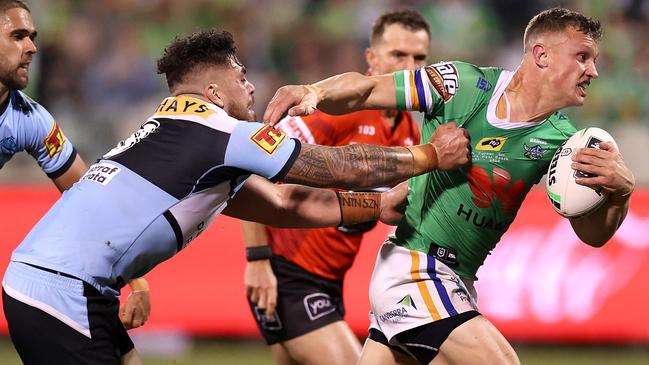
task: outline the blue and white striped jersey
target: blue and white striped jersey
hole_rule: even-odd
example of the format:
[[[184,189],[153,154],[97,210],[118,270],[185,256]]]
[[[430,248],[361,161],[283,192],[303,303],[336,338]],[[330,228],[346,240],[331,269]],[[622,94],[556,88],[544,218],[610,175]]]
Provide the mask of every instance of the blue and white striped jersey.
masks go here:
[[[300,143],[267,125],[237,120],[215,105],[197,99],[181,96],[166,98],[157,110],[140,128],[91,167],[78,183],[65,193],[36,225],[12,255],[11,261],[22,262],[66,273],[86,281],[106,295],[118,295],[118,289],[132,278],[141,277],[161,262],[173,256],[203,231],[223,209],[252,173],[274,180],[284,177],[299,152]]]

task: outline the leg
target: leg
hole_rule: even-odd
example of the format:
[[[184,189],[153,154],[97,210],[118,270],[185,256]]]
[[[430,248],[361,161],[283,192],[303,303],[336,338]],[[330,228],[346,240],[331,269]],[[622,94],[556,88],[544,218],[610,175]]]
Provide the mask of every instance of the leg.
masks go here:
[[[416,360],[400,352],[393,350],[389,347],[381,343],[368,338],[364,345],[358,365],[396,365],[400,364],[405,365],[415,365],[419,363]]]
[[[360,355],[361,347],[360,343],[345,321],[337,321],[318,329],[292,339],[273,345],[271,348],[277,364],[284,365],[294,364],[313,365],[351,365],[356,364]]]
[[[430,363],[431,365],[454,364],[470,365],[475,364],[506,364],[519,365],[520,362],[515,352],[509,343],[490,321],[480,315],[471,319],[454,329],[441,346],[438,354]]]

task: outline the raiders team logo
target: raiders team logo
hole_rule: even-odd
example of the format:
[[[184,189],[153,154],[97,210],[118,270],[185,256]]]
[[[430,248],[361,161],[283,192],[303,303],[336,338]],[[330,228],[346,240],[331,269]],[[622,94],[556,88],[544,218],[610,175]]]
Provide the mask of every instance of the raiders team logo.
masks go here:
[[[444,62],[424,67],[433,88],[441,99],[445,102],[450,101],[456,94],[459,87],[459,74],[455,65],[449,62]]]
[[[262,127],[250,137],[250,140],[267,153],[271,155],[274,153],[277,148],[285,138],[287,136],[285,134],[269,125],[265,125]]]

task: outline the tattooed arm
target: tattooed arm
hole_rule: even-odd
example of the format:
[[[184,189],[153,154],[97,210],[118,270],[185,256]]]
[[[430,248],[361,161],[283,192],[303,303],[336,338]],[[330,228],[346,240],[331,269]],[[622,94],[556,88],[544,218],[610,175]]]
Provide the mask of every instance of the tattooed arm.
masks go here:
[[[410,177],[422,174],[434,169],[445,170],[454,169],[469,162],[468,135],[465,129],[455,127],[455,123],[448,123],[438,127],[427,144],[408,147],[387,147],[372,145],[356,144],[340,147],[332,147],[304,144],[298,158],[282,181],[320,187],[329,187],[333,186],[348,189],[371,188],[381,186],[391,186]]]

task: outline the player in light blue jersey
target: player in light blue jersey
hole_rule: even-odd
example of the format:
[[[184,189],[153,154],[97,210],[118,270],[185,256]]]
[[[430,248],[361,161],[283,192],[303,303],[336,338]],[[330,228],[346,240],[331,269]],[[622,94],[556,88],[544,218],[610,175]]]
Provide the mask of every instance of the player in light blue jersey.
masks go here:
[[[35,43],[36,32],[28,6],[20,0],[0,0],[0,168],[18,152],[25,151],[34,157],[43,170],[61,192],[67,190],[84,175],[87,169],[86,165],[48,111],[21,91],[28,85],[28,71],[33,57],[37,50]],[[121,309],[121,317],[126,328],[140,327],[146,321],[150,312],[148,283],[140,277],[129,282],[132,293]]]
[[[102,157],[40,220],[14,252],[3,280],[3,302],[12,340],[25,364],[59,363],[72,364],[115,364],[134,347],[118,318],[117,295],[125,282],[143,275],[161,262],[174,256],[200,234],[219,213],[275,226],[292,227],[321,227],[380,219],[392,224],[401,217],[393,208],[406,195],[402,185],[388,193],[340,193],[291,184],[276,185],[266,179],[326,187],[358,188],[390,185],[434,169],[452,169],[468,162],[468,141],[463,130],[451,124],[440,127],[427,144],[408,147],[386,147],[356,144],[342,147],[330,147],[302,144],[269,126],[256,122],[252,109],[254,86],[246,79],[246,70],[236,57],[233,37],[227,32],[206,31],[173,40],[158,63],[158,71],[165,75],[172,96],[165,98],[141,128]]]

